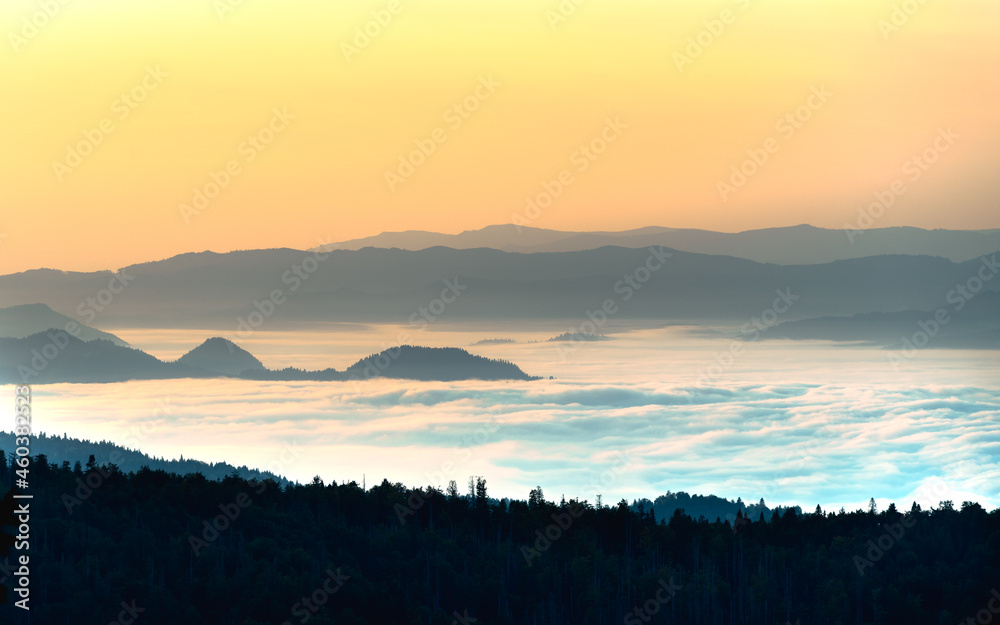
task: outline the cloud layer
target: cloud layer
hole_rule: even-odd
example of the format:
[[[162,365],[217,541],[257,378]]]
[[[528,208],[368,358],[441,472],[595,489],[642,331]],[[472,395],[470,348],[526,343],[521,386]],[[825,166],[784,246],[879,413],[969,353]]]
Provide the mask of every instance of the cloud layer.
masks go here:
[[[470,474],[485,476],[491,495],[526,498],[529,489],[540,484],[549,498],[602,496],[605,502],[655,496],[671,490],[813,507],[858,508],[874,496],[880,505],[975,500],[994,507],[1000,503],[1000,390],[996,376],[996,351],[921,350],[896,371],[882,350],[813,342],[768,341],[748,344],[729,362],[731,339],[721,332],[693,333],[684,328],[654,328],[612,333],[613,340],[579,345],[566,353],[564,344],[540,342],[570,325],[432,328],[413,337],[426,346],[467,345],[488,336],[510,336],[520,343],[469,348],[475,354],[514,361],[531,374],[557,378],[532,382],[429,383],[398,381],[272,383],[234,380],[141,381],[117,384],[35,386],[34,423],[39,431],[123,443],[154,455],[246,464],[308,482],[317,474],[327,481],[389,481],[445,487],[452,478],[463,488]],[[369,353],[373,345],[391,345],[400,328],[372,325],[361,330],[302,333],[261,332],[241,344],[271,366],[332,366]],[[182,352],[205,337],[205,330],[124,333],[130,342],[161,356]]]
[[[469,475],[485,475],[492,495],[524,497],[532,486],[542,485],[549,497],[576,496],[593,501],[599,492],[607,502],[682,490],[777,503],[858,507],[873,495],[881,504],[973,499],[995,507],[1000,499],[1000,390],[958,385],[923,388],[882,383],[863,385],[786,383],[701,388],[665,384],[653,386],[570,381],[523,383],[423,383],[380,381],[361,383],[260,383],[241,381],[167,381],[101,385],[57,385],[35,388],[35,422],[39,429],[90,438],[124,441],[155,455],[191,457],[271,469],[305,482],[317,474],[328,480],[401,481],[408,484],[445,486],[453,478],[463,487]],[[278,459],[286,444],[298,454],[289,464]]]

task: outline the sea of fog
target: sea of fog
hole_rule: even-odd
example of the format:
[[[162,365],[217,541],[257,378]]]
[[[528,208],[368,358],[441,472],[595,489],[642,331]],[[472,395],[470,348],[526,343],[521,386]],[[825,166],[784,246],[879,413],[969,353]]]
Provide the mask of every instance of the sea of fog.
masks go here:
[[[123,443],[155,456],[192,458],[268,469],[296,480],[393,482],[444,487],[453,479],[463,491],[469,476],[485,476],[490,496],[523,498],[538,484],[549,499],[577,497],[593,502],[599,493],[605,503],[682,491],[777,504],[857,509],[874,496],[879,505],[975,500],[994,508],[1000,504],[1000,352],[923,349],[895,364],[884,349],[819,342],[764,341],[736,344],[724,333],[683,327],[616,329],[610,341],[569,344],[544,342],[566,325],[493,327],[472,324],[445,329],[338,324],[305,332],[257,332],[237,342],[271,367],[345,368],[359,358],[398,343],[463,347],[476,354],[513,361],[529,374],[546,378],[530,382],[423,382],[380,379],[360,382],[257,382],[225,379],[145,381],[111,384],[59,384],[34,387],[33,416],[36,431]],[[217,332],[192,330],[108,330],[161,359],[174,359]],[[485,338],[512,338],[518,344],[470,345]]]

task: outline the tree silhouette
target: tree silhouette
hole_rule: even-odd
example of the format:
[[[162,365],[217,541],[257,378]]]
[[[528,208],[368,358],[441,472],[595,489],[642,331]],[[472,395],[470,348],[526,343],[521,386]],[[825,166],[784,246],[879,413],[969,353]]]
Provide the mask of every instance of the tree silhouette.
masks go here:
[[[468,496],[451,481],[446,492],[385,481],[366,491],[357,482],[259,483],[231,474],[215,481],[197,473],[181,475],[146,468],[126,473],[107,463],[93,466],[108,477],[69,515],[60,495],[75,491],[82,476],[52,456],[47,478],[32,483],[32,534],[39,538],[38,558],[32,557],[32,576],[46,595],[32,606],[31,622],[107,625],[125,600],[143,608],[141,625],[172,625],[177,622],[252,625],[301,621],[291,610],[332,574],[346,581],[309,620],[311,625],[389,623],[449,624],[457,613],[475,617],[477,625],[591,625],[634,622],[699,625],[801,623],[876,623],[880,625],[929,625],[957,622],[981,608],[995,582],[1000,552],[1000,510],[989,511],[977,504],[945,502],[923,510],[906,502],[870,516],[868,510],[804,515],[791,507],[767,516],[760,510],[734,512],[735,522],[694,517],[680,508],[662,515],[622,500],[611,507],[565,497],[546,502],[540,486],[522,500],[490,499],[485,477],[472,477]],[[14,491],[2,500],[1,525],[14,523]],[[0,623],[18,623],[19,609],[0,605]],[[889,549],[874,551],[889,536],[900,536]],[[194,556],[190,537],[206,542]],[[855,558],[873,559],[859,574]],[[12,537],[4,533],[2,551],[10,551]],[[669,590],[669,605],[656,602]],[[916,509],[904,522],[901,510]],[[647,621],[649,605],[659,613]]]

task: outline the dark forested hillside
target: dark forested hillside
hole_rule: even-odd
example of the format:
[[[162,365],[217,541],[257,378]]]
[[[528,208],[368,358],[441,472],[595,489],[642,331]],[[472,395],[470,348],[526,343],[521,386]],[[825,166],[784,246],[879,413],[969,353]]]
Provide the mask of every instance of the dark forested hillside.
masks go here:
[[[59,458],[60,462],[67,461],[72,465],[78,462],[84,466],[93,455],[96,464],[114,464],[125,472],[135,471],[145,466],[154,469],[160,469],[181,474],[200,473],[209,479],[217,480],[234,473],[246,479],[273,479],[283,484],[289,480],[270,472],[242,466],[237,467],[225,462],[211,463],[183,457],[177,460],[153,457],[140,451],[105,440],[99,441],[83,440],[64,436],[50,436],[43,432],[33,434],[31,451],[53,458]],[[15,433],[8,431],[0,431],[0,450],[15,450]],[[136,436],[144,435],[140,429]]]
[[[685,492],[667,492],[654,500],[644,499],[633,501],[631,508],[651,511],[659,518],[670,518],[678,508],[692,518],[704,517],[709,520],[719,519],[734,522],[738,514],[754,520],[763,513],[768,520],[775,512],[781,515],[788,509],[779,505],[773,509],[769,508],[762,498],[758,503],[746,505],[741,499],[732,501],[712,495],[691,495]],[[797,506],[793,508],[800,515],[801,509]]]
[[[385,482],[366,491],[354,483],[282,486],[232,477],[213,482],[198,474],[182,476],[147,470],[126,474],[112,464],[75,471],[38,456],[32,466],[32,624],[106,625],[131,610],[137,623],[152,625],[181,623],[249,625],[295,623],[390,624],[585,624],[616,623],[765,624],[806,623],[953,624],[984,610],[1000,585],[1000,511],[987,512],[978,505],[942,503],[934,510],[895,510],[763,517],[725,522],[695,521],[678,511],[669,520],[629,509],[625,502],[596,508],[584,502],[547,503],[538,488],[526,501],[490,500],[485,480],[477,479],[462,496],[452,482],[447,492],[411,490]],[[26,612],[7,606],[0,609],[2,623],[27,623]],[[0,471],[1,493],[11,485],[12,470],[6,461]]]
[[[438,348],[403,345],[364,358],[349,367],[345,373],[348,379],[366,379],[374,377],[382,377],[447,381],[471,379],[494,380],[527,380],[538,379],[524,373],[517,365],[508,361],[488,358],[471,354],[460,348]]]

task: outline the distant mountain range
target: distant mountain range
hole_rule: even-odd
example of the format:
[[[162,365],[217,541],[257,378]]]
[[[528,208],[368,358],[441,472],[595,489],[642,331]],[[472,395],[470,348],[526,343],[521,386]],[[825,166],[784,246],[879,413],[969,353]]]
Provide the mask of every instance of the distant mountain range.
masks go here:
[[[781,323],[761,334],[760,338],[773,339],[781,338],[803,340],[855,341],[896,348],[905,346],[904,339],[912,341],[915,335],[922,332],[928,334],[926,348],[978,349],[1000,349],[1000,291],[987,291],[967,300],[959,299],[949,303],[943,298],[942,306],[934,310],[866,313],[849,316],[827,316]]]
[[[160,379],[230,377],[261,380],[314,380],[321,381],[364,380],[378,377],[442,381],[463,380],[534,380],[512,363],[473,355],[462,349],[400,346],[361,359],[342,372],[332,369],[309,371],[291,368],[278,371],[268,370],[254,357],[225,338],[211,338],[176,361],[165,362],[137,349],[123,347],[102,339],[85,342],[59,330],[51,330],[23,338],[0,338],[0,383],[103,383],[142,379]]]
[[[328,256],[288,249],[189,254],[121,269],[128,284],[95,317],[102,327],[215,328],[223,335],[263,329],[299,329],[332,322],[395,323],[419,329],[436,322],[558,320],[578,331],[600,331],[600,320],[706,324],[742,324],[770,309],[779,290],[795,298],[779,320],[937,309],[957,284],[965,284],[983,268],[980,259],[958,262],[935,256],[882,255],[809,265],[764,264],[731,256],[697,254],[656,247],[606,247],[581,251],[522,254],[482,248],[462,250],[437,247],[418,251],[370,248],[329,252]],[[64,314],[73,314],[80,302],[101,292],[114,277],[110,272],[71,273],[45,269],[0,276],[0,306],[43,303]],[[1000,279],[983,283],[986,290],[1000,289]]]
[[[88,341],[99,339],[104,339],[121,346],[128,347],[128,343],[114,335],[88,326],[79,321],[56,312],[44,304],[35,303],[14,306],[0,309],[0,337],[23,338],[54,328],[62,329],[73,334],[81,340]]]
[[[1000,230],[926,230],[908,227],[876,228],[852,231],[850,236],[843,230],[825,229],[804,225],[753,230],[736,233],[727,233],[696,229],[651,227],[615,232],[579,232],[551,230],[508,224],[490,226],[453,235],[423,231],[386,232],[379,235],[331,244],[323,249],[359,250],[365,247],[392,248],[415,251],[438,246],[460,249],[487,248],[519,253],[564,252],[588,250],[606,246],[637,248],[659,245],[681,251],[705,254],[734,256],[763,263],[788,264],[816,264],[883,254],[926,255],[943,257],[955,261],[965,261],[1000,250]]]

